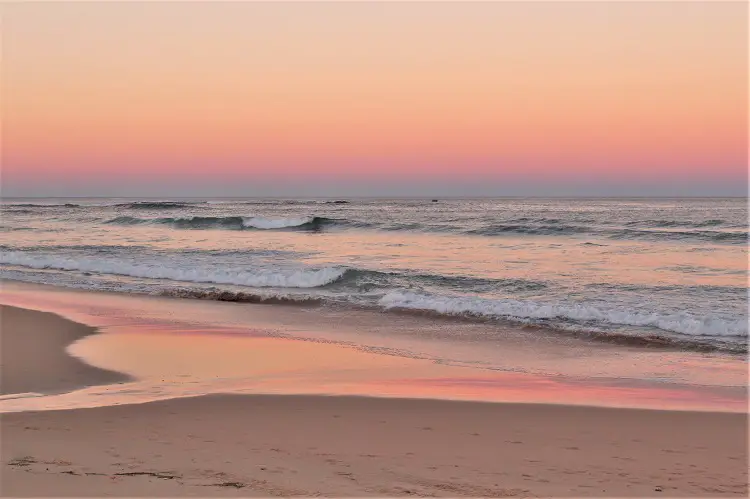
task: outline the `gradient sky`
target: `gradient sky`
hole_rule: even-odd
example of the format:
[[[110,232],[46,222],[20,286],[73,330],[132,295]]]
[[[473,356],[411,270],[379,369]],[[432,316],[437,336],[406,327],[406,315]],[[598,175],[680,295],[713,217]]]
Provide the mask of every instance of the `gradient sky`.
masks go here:
[[[7,3],[2,5],[2,196],[142,195],[147,196],[540,195],[744,195],[747,187],[748,125],[748,8],[745,2],[606,2],[294,3]]]

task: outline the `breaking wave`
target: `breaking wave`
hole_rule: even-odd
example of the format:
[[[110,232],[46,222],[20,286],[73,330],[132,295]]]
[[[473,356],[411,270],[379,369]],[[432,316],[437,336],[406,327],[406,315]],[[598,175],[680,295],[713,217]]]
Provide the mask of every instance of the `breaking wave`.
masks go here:
[[[744,337],[748,336],[748,325],[745,319],[726,320],[721,318],[696,316],[687,312],[664,314],[634,310],[609,309],[592,305],[574,304],[549,304],[509,299],[488,299],[476,297],[444,296],[426,294],[407,291],[392,291],[381,298],[379,304],[387,309],[408,309],[434,312],[444,315],[502,318],[520,321],[560,320],[581,323],[597,323],[654,328],[689,336]]]
[[[322,298],[303,295],[272,293],[267,294],[225,290],[216,288],[206,289],[177,288],[156,291],[151,294],[160,296],[230,302],[243,303],[280,304],[313,305],[318,305],[323,302]]]
[[[271,219],[260,217],[243,217],[242,225],[246,228],[253,228],[262,230],[267,229],[299,228],[304,227],[313,227],[317,225],[322,225],[333,221],[329,219],[318,217],[290,218]]]
[[[108,224],[127,225],[145,225],[149,224],[166,225],[180,229],[195,229],[258,230],[288,229],[305,230],[320,230],[325,226],[337,224],[336,220],[320,217],[285,218],[273,219],[258,217],[227,216],[223,217],[204,217],[200,216],[177,218],[170,217],[154,218],[140,218],[128,216],[119,216],[104,223]]]
[[[324,286],[342,278],[346,272],[346,268],[328,267],[316,269],[254,269],[250,270],[205,268],[198,267],[186,268],[182,266],[171,267],[159,261],[138,263],[124,261],[116,258],[67,258],[62,256],[40,255],[33,255],[23,252],[3,252],[0,256],[0,263],[27,267],[35,269],[49,269],[88,272],[154,279],[165,279],[188,282],[222,284],[227,284],[254,287],[308,288]]]
[[[135,260],[124,258],[107,248],[82,246],[78,249],[97,250],[98,256],[72,257],[26,251],[2,251],[0,261],[11,274],[19,267],[79,272],[88,281],[106,278],[116,289],[124,285],[127,292],[141,292],[168,297],[248,303],[319,305],[327,303],[384,310],[488,321],[503,320],[541,327],[571,335],[625,344],[734,352],[745,352],[748,326],[743,314],[727,317],[681,311],[673,313],[601,302],[575,303],[560,301],[539,302],[534,298],[489,297],[463,294],[468,288],[474,293],[520,293],[541,291],[549,287],[549,283],[522,279],[483,279],[477,277],[378,271],[334,266],[316,268],[249,266],[244,264],[219,267],[197,262],[191,266],[177,260],[156,256]],[[134,290],[132,282],[122,277],[152,279],[165,281],[139,284]]]

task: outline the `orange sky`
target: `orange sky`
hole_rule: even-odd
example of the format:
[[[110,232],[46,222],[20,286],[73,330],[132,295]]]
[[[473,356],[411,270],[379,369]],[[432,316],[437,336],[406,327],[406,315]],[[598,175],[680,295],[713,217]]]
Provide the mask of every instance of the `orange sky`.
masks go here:
[[[2,5],[3,39],[3,193],[109,194],[126,185],[130,195],[162,188],[164,194],[199,193],[202,185],[225,190],[239,182],[254,182],[276,192],[297,184],[388,185],[418,185],[423,178],[445,188],[471,181],[503,194],[503,186],[561,184],[661,186],[679,185],[691,192],[709,184],[735,189],[747,181],[747,7],[743,2],[375,3],[146,3],[22,3]]]

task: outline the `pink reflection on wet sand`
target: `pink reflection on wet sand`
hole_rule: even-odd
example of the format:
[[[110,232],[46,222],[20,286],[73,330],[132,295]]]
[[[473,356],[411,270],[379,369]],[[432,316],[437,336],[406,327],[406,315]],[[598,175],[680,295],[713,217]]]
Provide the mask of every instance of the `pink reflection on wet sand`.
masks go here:
[[[107,405],[213,393],[268,393],[349,395],[594,405],[688,410],[745,411],[747,406],[746,381],[747,365],[744,359],[731,359],[677,352],[654,352],[581,342],[517,344],[509,339],[500,353],[516,360],[515,370],[527,369],[526,373],[484,369],[481,363],[460,366],[424,357],[411,357],[383,348],[359,348],[318,337],[299,337],[318,333],[306,326],[318,319],[322,311],[258,305],[254,306],[74,291],[40,286],[12,284],[4,287],[3,303],[54,312],[101,328],[106,333],[87,337],[70,347],[69,351],[95,366],[126,372],[139,380],[131,384],[94,388],[54,399],[49,404]],[[644,363],[662,362],[661,371],[689,371],[697,382],[649,381]],[[366,331],[370,320],[377,320],[381,327],[388,324],[407,327],[415,321],[378,314],[356,316],[349,326],[354,333]],[[601,364],[609,376],[582,375],[570,353],[593,351],[595,355],[583,361]],[[562,374],[544,375],[527,371],[539,361],[540,356]],[[43,397],[32,402],[38,407],[46,403]],[[445,327],[464,327],[457,321]],[[236,325],[226,325],[229,317]]]

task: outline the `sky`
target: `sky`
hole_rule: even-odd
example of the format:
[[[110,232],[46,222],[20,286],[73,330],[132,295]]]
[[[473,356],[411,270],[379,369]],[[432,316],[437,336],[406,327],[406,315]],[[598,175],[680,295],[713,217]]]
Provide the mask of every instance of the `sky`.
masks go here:
[[[5,3],[0,6],[2,29],[2,163],[0,191],[3,196],[269,196],[710,195],[745,195],[747,191],[748,127],[748,5],[743,2],[227,2]]]

